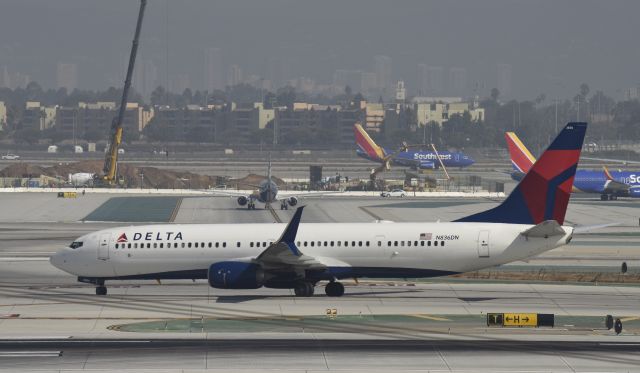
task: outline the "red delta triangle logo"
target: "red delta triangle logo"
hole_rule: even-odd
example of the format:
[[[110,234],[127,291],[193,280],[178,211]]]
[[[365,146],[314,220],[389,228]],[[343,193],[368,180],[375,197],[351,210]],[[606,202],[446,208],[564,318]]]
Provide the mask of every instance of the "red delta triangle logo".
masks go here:
[[[118,243],[126,242],[128,241],[127,237],[125,233],[121,234],[117,240]]]

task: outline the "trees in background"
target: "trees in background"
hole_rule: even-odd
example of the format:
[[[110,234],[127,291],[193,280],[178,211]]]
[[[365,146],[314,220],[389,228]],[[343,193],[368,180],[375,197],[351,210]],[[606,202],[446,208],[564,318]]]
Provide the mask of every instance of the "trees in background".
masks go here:
[[[594,90],[586,83],[580,85],[571,99],[553,99],[543,94],[529,100],[504,100],[497,88],[490,89],[479,105],[485,110],[484,122],[473,122],[469,114],[453,115],[441,126],[431,123],[424,127],[418,127],[415,110],[410,106],[400,107],[393,118],[386,118],[381,133],[370,133],[375,140],[389,147],[399,146],[403,141],[410,143],[434,143],[441,148],[490,147],[504,147],[504,131],[515,131],[535,153],[540,151],[567,122],[578,120],[591,122],[586,141],[640,141],[640,102],[636,100],[617,101],[600,90]],[[183,108],[189,105],[217,105],[223,111],[231,110],[230,102],[241,103],[262,102],[265,108],[284,107],[291,108],[295,102],[302,101],[325,104],[341,105],[344,109],[358,110],[358,102],[365,97],[346,86],[344,92],[332,97],[304,95],[289,86],[280,88],[274,92],[252,86],[248,84],[240,84],[223,90],[205,91],[187,89],[180,93],[169,92],[161,85],[152,91],[148,103],[155,106],[167,106]],[[7,125],[2,137],[23,143],[35,143],[41,138],[60,140],[53,130],[33,131],[21,128],[26,101],[38,101],[44,106],[77,106],[78,102],[112,101],[118,103],[121,93],[119,88],[111,87],[104,90],[76,90],[69,92],[65,89],[44,89],[36,82],[31,82],[26,87],[13,89],[0,88],[0,101],[4,101],[7,108]],[[322,145],[331,146],[336,143],[338,119],[336,115],[327,115],[325,120],[312,128],[305,128],[279,134],[278,143],[290,145]],[[229,129],[221,127],[214,132],[203,129],[194,129],[180,135],[187,141],[232,143],[272,143],[273,127],[245,134],[238,134]],[[161,121],[153,120],[145,129],[143,138],[150,141],[171,141],[177,139]],[[84,139],[94,142],[104,138],[108,130],[88,130]],[[131,92],[130,101],[145,104],[143,98],[135,92]],[[136,134],[125,134],[126,141],[135,141],[140,136]]]

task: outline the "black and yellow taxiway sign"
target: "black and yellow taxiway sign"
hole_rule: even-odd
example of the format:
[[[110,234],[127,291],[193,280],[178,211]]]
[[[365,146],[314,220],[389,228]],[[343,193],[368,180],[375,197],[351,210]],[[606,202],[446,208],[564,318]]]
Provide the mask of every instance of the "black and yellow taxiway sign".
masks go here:
[[[534,327],[538,326],[537,313],[504,313],[503,320],[503,326],[529,327]]]

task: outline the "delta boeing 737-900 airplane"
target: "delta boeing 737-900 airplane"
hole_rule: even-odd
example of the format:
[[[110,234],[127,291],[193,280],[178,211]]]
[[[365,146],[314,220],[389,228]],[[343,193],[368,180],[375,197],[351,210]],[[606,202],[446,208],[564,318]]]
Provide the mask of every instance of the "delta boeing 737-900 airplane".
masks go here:
[[[79,281],[96,285],[96,293],[103,296],[108,292],[104,281],[138,279],[206,279],[211,287],[229,289],[256,289],[260,287],[294,289],[296,296],[313,296],[315,285],[326,280],[325,291],[328,296],[343,296],[344,287],[339,280],[349,278],[427,278],[477,270],[527,258],[569,243],[577,229],[563,225],[587,123],[569,123],[508,197],[499,206],[447,223],[400,223],[384,222],[362,223],[300,223],[303,207],[299,207],[288,224],[206,224],[181,225],[169,224],[112,228],[84,235],[52,256],[49,261],[56,267],[78,277]]]

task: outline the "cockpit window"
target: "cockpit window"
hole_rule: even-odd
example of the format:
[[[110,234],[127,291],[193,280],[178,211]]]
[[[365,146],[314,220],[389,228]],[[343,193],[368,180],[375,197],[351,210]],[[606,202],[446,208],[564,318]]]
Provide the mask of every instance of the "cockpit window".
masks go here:
[[[83,246],[83,242],[81,241],[75,241],[70,244],[70,248],[75,249],[76,249]]]

